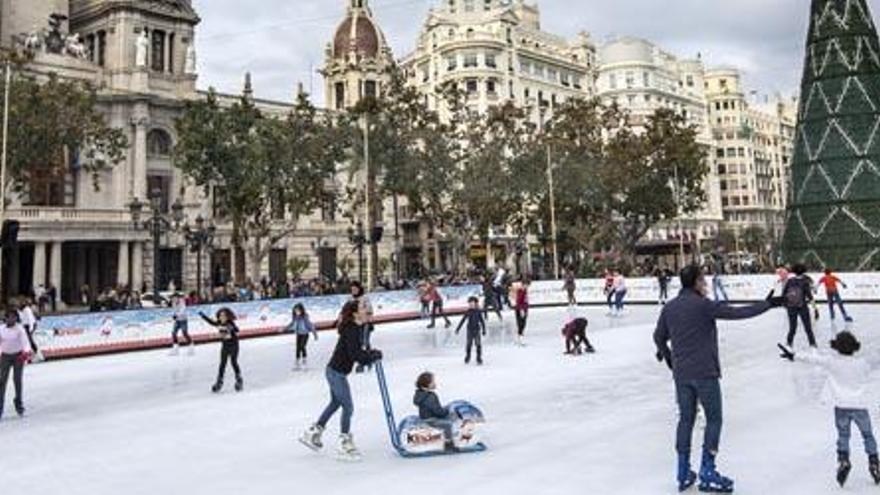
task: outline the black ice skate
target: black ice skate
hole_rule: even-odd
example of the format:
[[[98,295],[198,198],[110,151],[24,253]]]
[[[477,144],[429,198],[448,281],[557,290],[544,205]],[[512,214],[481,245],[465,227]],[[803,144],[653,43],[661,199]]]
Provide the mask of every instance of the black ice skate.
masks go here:
[[[218,393],[222,390],[223,386],[223,381],[222,379],[218,379],[214,385],[212,386],[211,390],[214,394]]]
[[[241,376],[242,375],[237,375],[235,379],[235,383],[234,387],[236,392],[241,392],[243,389],[243,380]]]
[[[872,478],[876,484],[880,484],[880,458],[876,455],[869,455],[869,471]]]
[[[852,468],[852,466],[848,458],[840,458],[839,464],[836,477],[838,484],[842,487],[844,486],[847,480]]]

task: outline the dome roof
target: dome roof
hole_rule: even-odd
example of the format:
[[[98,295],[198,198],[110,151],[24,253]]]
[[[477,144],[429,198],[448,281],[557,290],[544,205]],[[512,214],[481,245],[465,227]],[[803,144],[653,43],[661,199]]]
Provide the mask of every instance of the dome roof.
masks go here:
[[[368,58],[377,58],[382,48],[382,34],[374,23],[365,9],[351,9],[335,33],[333,44],[333,57],[338,58],[345,58],[352,49],[359,57]]]

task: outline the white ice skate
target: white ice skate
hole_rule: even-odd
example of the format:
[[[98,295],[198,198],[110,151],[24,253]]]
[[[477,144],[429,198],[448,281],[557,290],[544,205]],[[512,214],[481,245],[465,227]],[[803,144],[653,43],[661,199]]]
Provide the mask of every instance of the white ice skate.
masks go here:
[[[168,355],[171,356],[178,356],[179,354],[179,348],[177,344],[173,344],[172,348],[169,352]]]
[[[323,429],[320,425],[313,425],[300,436],[299,441],[308,448],[314,451],[320,451],[323,447],[322,439]]]
[[[38,350],[34,355],[32,358],[32,363],[40,363],[45,361],[45,358],[42,351]]]
[[[355,445],[351,434],[340,434],[340,444],[337,453],[337,459],[344,462],[357,462],[362,460],[362,455]]]
[[[188,356],[194,356],[195,354],[195,344],[193,343],[188,346],[188,350],[187,352]]]

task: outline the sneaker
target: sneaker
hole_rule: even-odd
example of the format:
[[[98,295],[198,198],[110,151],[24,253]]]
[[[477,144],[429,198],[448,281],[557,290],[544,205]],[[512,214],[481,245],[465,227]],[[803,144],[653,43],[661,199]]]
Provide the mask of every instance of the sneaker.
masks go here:
[[[324,429],[318,424],[312,426],[308,429],[300,436],[299,441],[304,445],[314,451],[318,451],[323,448],[322,437]]]
[[[351,461],[357,461],[361,459],[361,454],[355,445],[351,434],[340,434],[340,445],[337,453],[340,460]]]

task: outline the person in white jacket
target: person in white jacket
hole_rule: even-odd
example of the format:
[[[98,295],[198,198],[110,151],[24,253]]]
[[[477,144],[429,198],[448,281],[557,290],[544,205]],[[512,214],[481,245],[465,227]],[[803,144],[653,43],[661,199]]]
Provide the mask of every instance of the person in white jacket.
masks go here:
[[[851,424],[855,423],[863,438],[865,450],[869,458],[869,471],[875,483],[880,485],[880,461],[877,444],[873,432],[869,410],[874,402],[869,396],[868,391],[871,383],[872,363],[856,355],[862,346],[853,333],[845,331],[838,334],[829,344],[836,354],[822,354],[815,351],[797,355],[779,343],[782,358],[792,361],[800,361],[821,367],[827,375],[826,387],[835,406],[835,422],[838,433],[837,449],[839,462],[837,480],[841,487],[845,484],[852,466],[850,460],[850,448]]]
[[[8,309],[5,314],[5,322],[0,328],[0,418],[2,418],[7,384],[10,372],[12,370],[15,393],[14,406],[18,415],[22,416],[25,412],[22,393],[23,373],[24,364],[30,358],[30,345],[27,332],[20,323],[18,311],[14,309]]]

